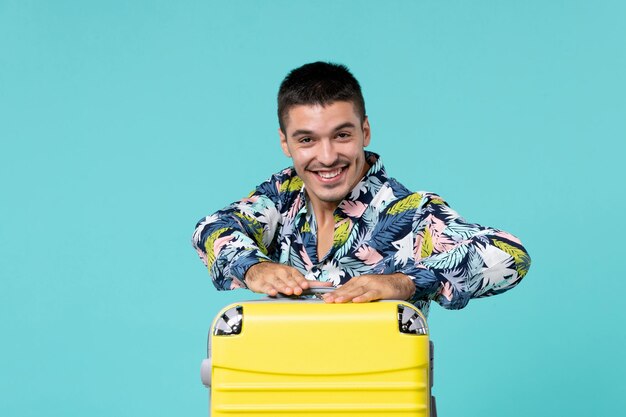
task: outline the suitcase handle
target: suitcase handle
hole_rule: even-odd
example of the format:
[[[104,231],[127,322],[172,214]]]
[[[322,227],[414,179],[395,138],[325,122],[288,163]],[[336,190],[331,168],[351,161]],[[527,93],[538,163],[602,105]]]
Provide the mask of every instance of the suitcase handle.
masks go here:
[[[309,289],[303,290],[302,296],[303,295],[312,295],[329,293],[334,291],[338,288],[336,286],[332,286],[330,287],[310,287]]]
[[[279,293],[275,296],[270,296],[270,298],[275,298],[279,299],[284,298],[289,298],[291,299],[296,298],[301,298],[302,296],[317,295],[329,293],[337,289],[336,285],[331,287],[311,287],[308,289],[303,290],[302,295],[287,295]]]

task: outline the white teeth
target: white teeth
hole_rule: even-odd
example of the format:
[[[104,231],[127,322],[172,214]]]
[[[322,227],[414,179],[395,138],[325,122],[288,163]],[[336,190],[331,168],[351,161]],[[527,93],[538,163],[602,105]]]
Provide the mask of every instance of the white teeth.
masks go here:
[[[337,176],[341,173],[342,170],[341,169],[337,169],[339,170],[328,172],[318,172],[318,175],[325,179],[329,179],[333,178]]]

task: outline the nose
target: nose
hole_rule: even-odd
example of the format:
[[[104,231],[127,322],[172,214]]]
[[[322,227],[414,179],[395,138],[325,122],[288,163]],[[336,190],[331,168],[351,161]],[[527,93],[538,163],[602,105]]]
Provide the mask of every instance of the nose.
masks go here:
[[[337,153],[335,149],[334,145],[331,140],[325,139],[320,141],[320,145],[319,150],[317,157],[318,161],[325,166],[330,167],[336,163],[337,159]]]

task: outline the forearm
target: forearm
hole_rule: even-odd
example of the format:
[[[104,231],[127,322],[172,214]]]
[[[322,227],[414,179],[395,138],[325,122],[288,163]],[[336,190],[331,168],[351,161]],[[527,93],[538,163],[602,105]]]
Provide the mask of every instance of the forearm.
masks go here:
[[[387,296],[388,299],[406,300],[410,300],[416,292],[415,284],[411,277],[401,273],[396,273],[394,274],[384,275],[380,277],[388,282],[388,288],[389,292]]]
[[[270,250],[279,222],[279,216],[267,198],[260,196],[254,196],[231,205],[224,209],[202,219],[197,224],[192,239],[192,244],[207,267],[215,285],[219,289],[225,290],[245,286],[244,275],[249,268],[257,263],[271,260]],[[263,213],[262,221],[259,213]]]
[[[414,220],[415,242],[415,262],[409,264],[399,271],[412,277],[416,285],[416,293],[414,299],[433,299],[446,308],[453,309],[463,308],[471,298],[484,297],[501,293],[515,287],[527,273],[531,259],[519,240],[511,234],[495,229],[467,222],[441,200],[432,199],[427,210],[420,211]]]
[[[245,234],[240,228],[232,227],[220,227],[214,223],[200,221],[192,239],[192,243],[202,261],[206,266],[216,288],[220,290],[227,290],[245,286],[244,276],[248,268],[257,263],[270,260],[268,254],[256,244],[254,240]]]
[[[424,272],[417,271],[416,282],[426,282],[431,283],[424,296],[436,301],[445,308],[458,309],[465,307],[471,298],[477,298],[490,296],[502,293],[515,287],[527,273],[530,263],[530,259],[526,251],[518,240],[511,235],[492,229],[485,229],[468,239],[462,241],[446,251],[435,254],[422,260],[417,264],[417,268],[423,268]],[[409,276],[412,272],[405,271]]]

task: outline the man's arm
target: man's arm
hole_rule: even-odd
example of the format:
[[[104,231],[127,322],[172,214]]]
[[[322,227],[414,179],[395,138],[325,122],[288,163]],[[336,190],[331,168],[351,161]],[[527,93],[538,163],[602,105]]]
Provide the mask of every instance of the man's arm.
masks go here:
[[[413,278],[416,288],[413,300],[428,298],[436,301],[446,309],[459,309],[465,307],[471,298],[485,297],[502,293],[518,285],[530,268],[530,258],[526,250],[518,239],[509,233],[476,224],[468,223],[435,194],[425,194],[423,207],[416,212],[413,225],[415,237],[414,263],[408,265],[399,271]]]
[[[526,274],[530,265],[530,258],[519,240],[506,232],[466,222],[438,196],[433,194],[420,195],[421,203],[414,216],[412,225],[413,259],[404,265],[390,265],[394,272],[378,275],[364,275],[354,278],[333,293],[325,295],[326,302],[363,302],[381,299],[402,299],[414,302],[421,299],[433,299],[446,308],[453,309],[463,308],[471,298],[485,297],[501,293],[516,286]]]
[[[275,203],[266,195],[256,192],[247,198],[234,203],[210,216],[205,217],[198,222],[192,237],[192,244],[207,267],[217,290],[227,290],[246,286],[244,278],[249,268],[259,263],[272,261],[270,250],[276,243],[276,233],[281,221],[281,217]]]
[[[208,270],[217,289],[224,290],[245,287],[257,292],[275,295],[280,292],[288,295],[299,294],[310,287],[310,282],[295,268],[277,263],[280,249],[277,236],[282,220],[281,210],[286,203],[288,193],[298,193],[298,179],[292,177],[292,171],[288,169],[258,186],[250,196],[200,220],[197,224],[192,239],[192,243]],[[316,281],[316,286],[332,285]]]

